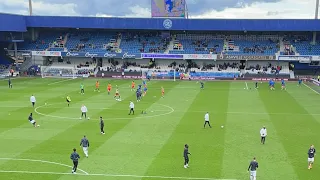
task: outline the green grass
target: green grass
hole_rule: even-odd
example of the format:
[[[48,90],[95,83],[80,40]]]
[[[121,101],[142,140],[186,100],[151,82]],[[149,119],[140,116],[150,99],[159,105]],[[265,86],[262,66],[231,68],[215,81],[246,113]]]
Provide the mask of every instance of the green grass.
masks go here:
[[[252,158],[256,157],[260,165],[257,174],[259,180],[320,180],[319,163],[316,158],[314,169],[307,170],[307,150],[312,143],[319,148],[320,129],[319,95],[305,86],[298,87],[296,83],[288,83],[286,91],[281,91],[278,82],[276,91],[270,91],[265,83],[260,84],[260,90],[244,90],[245,82],[236,81],[230,82],[206,82],[203,91],[195,81],[152,81],[148,83],[149,90],[147,96],[140,102],[135,102],[135,93],[130,91],[130,80],[110,80],[114,89],[117,84],[122,96],[122,102],[114,101],[113,95],[107,95],[106,88],[108,80],[100,80],[101,92],[93,92],[96,79],[77,79],[73,80],[53,79],[22,78],[13,80],[13,89],[8,89],[6,80],[0,81],[1,96],[0,101],[0,145],[0,179],[48,180],[59,179],[65,180],[82,179],[134,180],[180,179],[233,179],[244,180],[248,179],[247,166]],[[75,146],[82,157],[78,167],[90,176],[79,176],[84,173],[79,170],[77,175],[70,174],[72,163],[69,156]],[[88,159],[84,158],[78,142],[86,134],[91,144]],[[187,143],[190,147],[190,169],[183,169],[183,146]],[[265,146],[260,144],[259,129],[265,125],[269,131]],[[80,120],[80,108],[83,103],[88,107],[90,120]],[[211,115],[212,129],[203,127],[203,116],[208,111]],[[105,118],[106,134],[102,136],[99,131],[99,115]],[[34,129],[27,119],[30,112],[34,112],[34,118],[41,126]],[[136,107],[136,115],[128,116],[129,100],[134,100]],[[33,93],[37,99],[36,113],[31,106],[29,98]],[[85,96],[79,93],[80,82],[84,82],[86,91]],[[72,102],[69,108],[65,102],[66,95],[70,95]],[[165,98],[160,98],[162,85],[166,92]],[[148,114],[140,114],[143,109]],[[249,82],[249,87],[253,87],[253,83]]]

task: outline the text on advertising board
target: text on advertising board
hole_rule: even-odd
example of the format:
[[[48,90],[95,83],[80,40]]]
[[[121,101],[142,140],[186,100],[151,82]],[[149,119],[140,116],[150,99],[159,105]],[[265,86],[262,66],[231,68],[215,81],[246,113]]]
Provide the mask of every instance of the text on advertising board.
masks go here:
[[[272,56],[258,55],[219,55],[218,58],[220,60],[276,60],[276,56]]]
[[[207,60],[205,59],[210,60],[210,59],[212,60],[217,59],[217,55],[215,54],[185,54],[184,57],[184,59],[196,59]]]
[[[34,56],[61,56],[61,52],[59,51],[33,51],[30,53]]]
[[[312,57],[310,56],[278,56],[278,60],[283,61],[311,61]]]

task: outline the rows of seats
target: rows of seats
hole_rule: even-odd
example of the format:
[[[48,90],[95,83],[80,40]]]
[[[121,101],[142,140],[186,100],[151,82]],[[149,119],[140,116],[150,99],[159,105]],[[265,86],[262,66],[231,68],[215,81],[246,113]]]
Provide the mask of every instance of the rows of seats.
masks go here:
[[[179,40],[179,41],[183,46],[183,50],[171,50],[170,53],[173,54],[204,54],[215,53],[213,54],[221,53],[221,52],[223,49],[223,40],[206,40],[208,41],[202,40],[191,40],[185,39],[183,40]]]
[[[111,39],[117,40],[117,33],[109,32],[99,32],[89,31],[87,32],[75,32],[69,33],[68,39],[66,45],[65,44],[66,48],[70,51],[85,52],[95,53],[112,51],[110,50],[112,49],[108,49],[106,45],[109,44]]]
[[[169,53],[174,54],[207,54],[211,53],[216,54],[220,54],[231,41],[234,46],[238,47],[238,50],[230,50],[223,52],[232,55],[248,54],[251,55],[273,55],[279,51],[279,42],[277,41],[284,37],[295,49],[300,55],[320,55],[320,43],[318,40],[315,46],[311,44],[312,38],[313,37],[304,35],[300,36],[296,35],[285,36],[281,37],[280,35],[233,35],[211,34],[171,34],[171,36],[166,38],[157,32],[124,32],[120,33],[116,32],[80,31],[75,31],[71,32],[40,32],[37,41],[29,41],[27,40],[23,43],[18,45],[18,50],[39,50],[62,51],[67,51],[87,52],[94,53],[114,51],[119,52],[127,52],[131,54],[140,53],[163,53],[167,52],[171,41],[178,42],[183,46],[179,49],[170,49]],[[55,41],[56,41],[59,36],[64,38],[68,34],[67,43],[66,41],[65,47],[50,47],[49,45]],[[116,47],[120,46],[118,50],[111,48],[109,46]],[[285,54],[284,52],[280,52],[281,55]]]
[[[224,44],[224,39],[223,37],[207,34],[187,34],[189,35],[183,34],[176,34],[178,35],[174,35],[174,41],[177,42],[183,46],[180,50],[176,50],[174,49],[169,52],[171,54],[207,54],[212,53],[217,54],[222,52]]]
[[[165,38],[161,37],[158,33],[122,33],[121,36],[121,40],[120,49],[124,52],[128,52],[129,54],[140,53],[164,53],[169,45],[170,39]]]
[[[273,42],[268,40],[264,41],[259,41],[241,40],[234,40],[234,45],[239,47],[239,51],[228,51],[227,53],[231,55],[249,54],[256,55],[273,55],[279,51],[279,48],[278,48],[276,43]]]
[[[66,61],[61,62],[55,61],[52,62],[51,67],[61,68],[64,67],[68,68],[85,69],[94,69],[96,67],[96,63],[97,62],[86,59],[78,58],[80,59],[69,59]]]
[[[310,44],[312,43],[308,41],[304,41],[304,42],[293,43],[294,47],[295,47],[297,52],[301,55],[320,55],[320,42],[318,42],[314,45]]]
[[[226,41],[229,49],[232,49],[232,45],[234,47],[238,47],[237,51],[231,50],[228,51],[227,53],[231,55],[238,55],[242,54],[251,55],[275,55],[280,49],[280,41],[281,37],[277,35],[231,35],[226,37]]]
[[[264,62],[248,62],[246,65],[245,73],[254,74],[260,74],[258,73],[267,74],[274,74],[278,68],[279,71],[277,72],[280,74],[288,74],[290,73],[289,68],[289,64],[285,62],[278,63]]]
[[[55,32],[41,32],[43,33],[39,33],[39,37],[35,41],[27,40],[21,44],[18,44],[18,50],[27,50],[42,51],[48,49],[49,49],[50,42],[51,43],[52,43],[57,40],[60,36],[64,37],[63,33]]]

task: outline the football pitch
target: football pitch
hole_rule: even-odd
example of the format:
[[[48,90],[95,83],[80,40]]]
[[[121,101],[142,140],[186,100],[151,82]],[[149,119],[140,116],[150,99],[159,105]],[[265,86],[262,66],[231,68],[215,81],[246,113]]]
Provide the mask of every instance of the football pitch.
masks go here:
[[[99,79],[101,92],[94,92],[96,79],[61,79],[20,78],[12,80],[13,88],[9,89],[7,80],[1,80],[0,117],[0,179],[47,180],[99,179],[118,180],[148,180],[173,179],[204,180],[217,179],[244,180],[249,179],[248,166],[253,157],[257,158],[259,165],[257,180],[320,180],[320,164],[316,155],[313,170],[307,170],[307,151],[312,143],[320,152],[320,120],[319,95],[312,85],[298,87],[296,82],[287,83],[287,91],[281,91],[279,82],[277,82],[275,91],[269,91],[267,82],[259,83],[259,90],[255,90],[253,82],[236,81],[224,82],[205,82],[205,89],[200,90],[200,84],[193,81],[148,81],[148,93],[140,102],[136,102],[135,92],[130,90],[131,80],[113,80]],[[77,148],[80,158],[77,174],[71,174],[72,164],[70,157],[73,148]],[[80,146],[80,140],[85,134],[90,141],[89,158],[85,158]],[[188,169],[183,168],[183,144],[188,144],[191,155]],[[268,129],[268,134],[265,145],[261,145],[259,131],[264,125]],[[89,120],[79,119],[81,113],[80,108],[82,104],[87,105]],[[203,128],[205,112],[210,112],[211,128]],[[31,111],[40,127],[35,129],[28,121],[28,116]],[[101,115],[105,121],[105,135],[100,134],[99,121]],[[116,84],[119,88],[122,101],[117,101],[113,98]],[[130,99],[135,103],[135,115],[128,115]],[[36,109],[32,108],[29,99],[32,94],[37,98]],[[106,93],[108,81],[113,87],[111,96]],[[82,81],[85,86],[85,95],[79,94]],[[71,104],[68,108],[65,99],[68,94],[71,98]],[[161,87],[165,88],[165,97],[161,99]],[[137,85],[142,80],[136,80]]]

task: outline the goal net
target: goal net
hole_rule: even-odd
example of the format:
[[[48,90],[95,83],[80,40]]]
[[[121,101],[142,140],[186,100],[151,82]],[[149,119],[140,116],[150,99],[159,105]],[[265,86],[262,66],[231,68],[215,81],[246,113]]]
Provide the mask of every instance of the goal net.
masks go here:
[[[45,66],[41,66],[41,74],[42,78],[69,78],[76,79],[77,77],[76,73],[77,71],[77,70],[71,67],[70,68],[66,67],[57,67]]]

